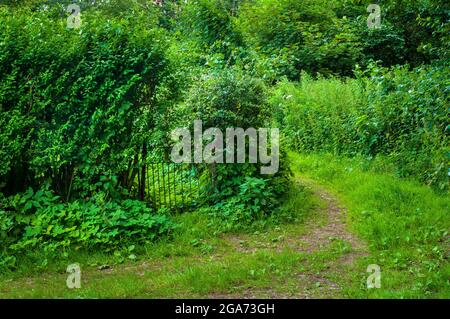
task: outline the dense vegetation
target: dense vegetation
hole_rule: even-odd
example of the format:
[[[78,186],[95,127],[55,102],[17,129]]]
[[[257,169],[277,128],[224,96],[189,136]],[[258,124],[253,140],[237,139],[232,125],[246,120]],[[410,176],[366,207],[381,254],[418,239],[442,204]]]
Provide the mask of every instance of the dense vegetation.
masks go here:
[[[448,176],[448,156],[450,150],[448,143],[449,92],[448,79],[450,75],[448,66],[422,67],[409,71],[403,67],[388,70],[376,65],[352,79],[326,78],[321,77],[315,81],[305,73],[300,84],[283,82],[278,85],[272,98],[273,109],[277,109],[277,117],[283,126],[293,148],[302,151],[327,151],[337,154],[354,155],[361,154],[372,158],[381,155],[396,165],[399,176],[414,176],[425,183],[446,191],[449,185]]]
[[[442,250],[448,237],[448,202],[441,197],[449,191],[449,84],[450,5],[445,0],[377,1],[381,8],[381,28],[369,29],[367,25],[367,6],[373,1],[357,0],[188,0],[165,0],[161,6],[144,0],[77,1],[81,9],[81,28],[67,29],[67,5],[73,1],[33,0],[2,0],[0,8],[0,270],[19,270],[21,260],[31,260],[45,268],[51,258],[68,258],[79,251],[90,252],[100,249],[121,256],[123,251],[135,260],[134,248],[172,240],[184,226],[173,210],[159,205],[146,182],[151,161],[168,161],[172,140],[170,131],[181,126],[193,129],[193,120],[202,119],[204,127],[281,128],[280,170],[276,174],[261,175],[259,163],[194,165],[199,179],[209,175],[211,181],[202,201],[189,208],[209,217],[211,233],[258,229],[296,219],[295,213],[289,209],[289,189],[293,190],[288,152],[329,154],[319,156],[326,158],[356,158],[364,162],[390,167],[388,181],[376,179],[374,192],[366,207],[354,192],[347,197],[355,201],[354,228],[367,241],[378,256],[395,251],[398,257],[387,257],[389,267],[404,267],[406,259],[421,258],[430,264],[417,266],[417,272],[428,279],[415,285],[418,294],[440,292],[448,288],[444,267],[446,263]],[[308,175],[317,176],[334,187],[342,186],[342,168],[328,163],[326,176],[322,176],[315,155],[300,159]],[[393,187],[390,183],[398,177],[427,185]],[[390,201],[381,205],[392,193],[408,202],[405,208]],[[412,200],[417,189],[425,203]],[[347,183],[359,183],[361,178],[354,178]],[[429,255],[422,251],[429,248],[434,252]]]

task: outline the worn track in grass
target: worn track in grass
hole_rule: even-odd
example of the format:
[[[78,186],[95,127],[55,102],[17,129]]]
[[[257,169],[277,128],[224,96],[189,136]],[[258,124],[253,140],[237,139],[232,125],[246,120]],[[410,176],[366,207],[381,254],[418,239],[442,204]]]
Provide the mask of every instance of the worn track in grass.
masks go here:
[[[311,190],[323,205],[316,208],[316,213],[307,220],[305,227],[306,232],[302,234],[290,233],[271,248],[279,251],[288,248],[301,253],[314,254],[319,254],[334,242],[341,242],[348,245],[346,251],[338,258],[330,262],[324,262],[322,271],[313,271],[306,265],[299,264],[299,268],[305,269],[294,274],[297,279],[297,283],[290,287],[287,291],[281,292],[270,287],[253,289],[248,289],[243,292],[230,294],[219,293],[210,295],[211,298],[339,298],[343,298],[342,289],[335,281],[328,279],[335,277],[353,265],[356,258],[367,255],[367,248],[364,242],[347,230],[346,222],[347,210],[339,202],[336,197],[312,180],[297,176],[295,182]],[[256,247],[246,247],[241,244],[246,242],[246,238],[242,236],[227,237],[235,245],[235,249],[243,253],[254,253],[259,249]]]

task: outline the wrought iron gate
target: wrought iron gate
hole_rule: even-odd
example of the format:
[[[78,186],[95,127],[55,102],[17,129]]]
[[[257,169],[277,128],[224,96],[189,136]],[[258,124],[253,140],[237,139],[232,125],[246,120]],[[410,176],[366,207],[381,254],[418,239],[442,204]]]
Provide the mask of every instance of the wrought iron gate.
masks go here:
[[[210,193],[213,184],[210,172],[205,165],[180,163],[182,164],[166,162],[154,162],[152,163],[147,163],[146,172],[146,199],[150,202],[152,206],[158,209],[163,207],[177,210],[190,209],[196,207],[204,202]]]

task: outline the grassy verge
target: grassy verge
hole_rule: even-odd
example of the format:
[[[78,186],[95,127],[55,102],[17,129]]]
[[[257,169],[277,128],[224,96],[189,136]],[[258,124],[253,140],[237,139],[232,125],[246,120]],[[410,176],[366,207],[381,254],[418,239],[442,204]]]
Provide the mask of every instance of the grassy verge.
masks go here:
[[[381,160],[373,162],[360,158],[348,159],[327,154],[304,155],[291,154],[296,170],[335,191],[340,200],[349,210],[348,225],[368,243],[371,254],[367,261],[363,260],[358,268],[362,270],[366,262],[380,265],[382,274],[382,289],[361,290],[361,282],[347,277],[345,292],[349,297],[379,297],[398,298],[409,297],[414,298],[435,297],[450,298],[449,234],[450,224],[450,199],[447,194],[437,194],[427,187],[415,182],[396,178],[392,173],[392,168]],[[348,273],[349,277],[356,276],[358,272]]]

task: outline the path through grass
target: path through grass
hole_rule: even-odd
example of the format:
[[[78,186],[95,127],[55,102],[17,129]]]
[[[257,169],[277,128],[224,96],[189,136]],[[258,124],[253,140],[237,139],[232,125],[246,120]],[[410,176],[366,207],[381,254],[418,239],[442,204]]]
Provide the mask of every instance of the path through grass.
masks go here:
[[[449,198],[434,193],[428,188],[412,182],[397,179],[381,168],[368,165],[364,160],[337,159],[327,155],[302,156],[291,154],[294,182],[283,207],[291,212],[292,220],[288,223],[274,225],[255,231],[219,234],[212,231],[208,216],[198,211],[175,216],[181,225],[173,239],[137,249],[137,259],[124,261],[115,256],[101,252],[90,254],[80,252],[49,264],[42,270],[32,265],[24,265],[19,272],[2,275],[0,279],[0,298],[23,297],[49,298],[297,298],[398,297],[449,297],[448,226]],[[82,271],[82,289],[71,290],[66,287],[65,267],[72,262],[80,263]],[[366,269],[369,264],[379,264],[382,272],[382,287],[378,289],[366,289]]]
[[[210,232],[207,216],[199,212],[188,213],[176,217],[182,226],[172,242],[162,242],[152,246],[134,262],[115,264],[111,256],[99,254],[85,256],[81,254],[51,267],[45,272],[7,278],[0,283],[0,297],[29,297],[66,298],[75,297],[88,298],[92,297],[99,298],[117,297],[124,298],[191,297],[224,298],[231,297],[266,298],[309,298],[342,297],[342,289],[337,282],[342,271],[341,261],[353,252],[351,247],[354,237],[347,234],[337,215],[336,205],[328,198],[322,198],[314,195],[314,190],[311,185],[305,187],[297,174],[295,182],[285,203],[287,209],[292,211],[293,223],[274,225],[265,230],[243,233],[214,234]],[[69,290],[64,283],[67,277],[65,266],[72,262],[80,263],[82,271],[82,288],[78,290]]]

